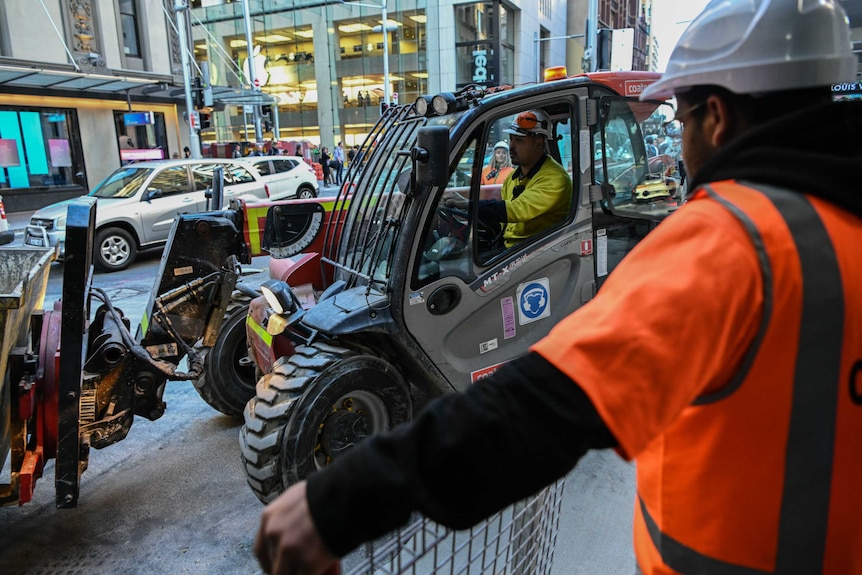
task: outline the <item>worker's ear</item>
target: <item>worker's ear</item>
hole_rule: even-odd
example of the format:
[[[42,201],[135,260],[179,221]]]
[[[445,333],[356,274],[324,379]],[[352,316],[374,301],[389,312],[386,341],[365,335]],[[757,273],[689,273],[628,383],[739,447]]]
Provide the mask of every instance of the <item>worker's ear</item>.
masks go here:
[[[717,95],[713,94],[706,99],[706,111],[703,121],[704,133],[708,135],[709,143],[716,148],[723,146],[738,135],[742,128],[741,123],[741,118],[731,106],[723,99]]]

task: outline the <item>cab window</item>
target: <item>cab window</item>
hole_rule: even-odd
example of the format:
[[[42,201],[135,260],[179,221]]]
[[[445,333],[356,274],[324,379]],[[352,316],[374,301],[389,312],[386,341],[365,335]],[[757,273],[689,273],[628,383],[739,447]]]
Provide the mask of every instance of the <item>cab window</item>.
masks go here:
[[[595,133],[593,142],[596,162],[595,182],[605,184],[603,207],[615,216],[661,219],[680,205],[684,198],[678,168],[681,152],[680,140],[681,134],[678,123],[672,120],[674,112],[670,105],[656,102],[636,102],[616,97],[606,97],[601,100],[601,115],[600,130]]]
[[[535,174],[515,180],[515,175],[528,176],[520,172],[510,152],[510,135],[506,132],[521,110],[492,119],[466,143],[452,167],[448,184],[438,197],[426,225],[416,280],[421,284],[448,276],[455,276],[469,282],[476,278],[483,268],[505,259],[506,255],[549,234],[571,218],[576,207],[573,201],[571,172],[573,163],[572,127],[573,109],[570,103],[560,103],[540,107],[551,117],[553,137],[545,141],[545,152],[550,162],[562,165],[550,167],[561,183],[549,191],[550,202],[537,202],[536,217],[527,218],[515,211],[520,220],[511,222],[509,207],[526,188]],[[528,211],[521,202],[522,213]]]
[[[473,137],[463,149],[452,171],[447,185],[443,193],[439,195],[428,220],[421,249],[417,280],[422,283],[449,276],[456,276],[468,281],[475,277],[470,254],[472,242],[470,220],[472,208],[471,191],[476,162],[478,145],[478,140]],[[453,196],[459,199],[458,203],[451,201]]]

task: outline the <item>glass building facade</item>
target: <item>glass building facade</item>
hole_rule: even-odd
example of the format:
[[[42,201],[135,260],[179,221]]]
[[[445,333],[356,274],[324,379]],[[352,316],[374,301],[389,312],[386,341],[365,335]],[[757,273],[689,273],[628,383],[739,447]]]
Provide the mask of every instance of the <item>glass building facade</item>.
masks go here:
[[[513,11],[498,0],[457,5],[436,0],[387,0],[385,13],[379,0],[356,2],[317,2],[306,0],[248,0],[253,46],[248,47],[242,1],[200,0],[193,3],[191,23],[195,57],[201,66],[208,65],[213,85],[249,86],[250,65],[261,90],[275,97],[278,104],[264,121],[264,128],[278,128],[278,139],[313,143],[344,141],[345,145],[359,144],[380,116],[387,78],[393,103],[409,103],[421,95],[441,90],[452,90],[470,83],[491,86],[513,82],[514,42]],[[202,133],[202,142],[254,141],[251,110],[247,106],[228,106],[213,113],[210,127]],[[274,131],[263,129],[266,140],[274,137]],[[388,75],[383,61],[388,58]]]

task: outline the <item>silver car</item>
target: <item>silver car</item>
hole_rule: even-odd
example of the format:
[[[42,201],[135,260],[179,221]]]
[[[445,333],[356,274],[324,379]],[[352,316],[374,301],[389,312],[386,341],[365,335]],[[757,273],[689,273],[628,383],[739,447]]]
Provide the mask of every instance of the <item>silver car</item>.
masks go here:
[[[214,168],[224,166],[224,206],[231,199],[241,199],[252,202],[269,199],[268,187],[255,170],[241,161],[229,159],[180,159],[140,162],[119,168],[94,188],[88,195],[97,198],[94,264],[103,271],[117,271],[127,268],[135,259],[140,250],[164,245],[177,214],[205,211],[210,204],[205,192],[212,187]],[[25,244],[39,246],[60,244],[60,258],[64,255],[67,205],[74,200],[67,200],[40,209],[33,214],[25,234]]]
[[[270,189],[270,199],[277,200],[299,198],[304,199],[316,197],[318,193],[318,183],[313,168],[299,156],[249,156],[241,159],[254,165]]]

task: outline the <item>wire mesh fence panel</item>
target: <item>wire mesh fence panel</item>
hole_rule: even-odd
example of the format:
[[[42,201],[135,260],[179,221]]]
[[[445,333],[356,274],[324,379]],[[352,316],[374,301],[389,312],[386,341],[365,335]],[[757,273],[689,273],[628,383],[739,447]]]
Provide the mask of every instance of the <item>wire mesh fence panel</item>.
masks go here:
[[[453,531],[419,515],[399,530],[388,537],[366,545],[344,560],[341,567],[343,575],[546,575],[550,574],[559,524],[564,478],[540,491],[540,492],[497,513],[468,530]]]

